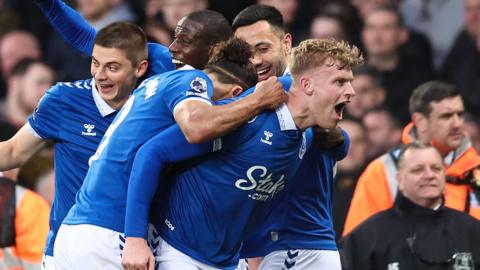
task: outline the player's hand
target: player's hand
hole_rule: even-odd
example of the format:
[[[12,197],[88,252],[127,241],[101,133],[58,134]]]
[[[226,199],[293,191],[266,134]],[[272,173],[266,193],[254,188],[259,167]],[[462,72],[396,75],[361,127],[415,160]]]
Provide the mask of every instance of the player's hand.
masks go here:
[[[257,98],[261,108],[266,109],[275,109],[277,108],[287,101],[287,95],[282,85],[278,79],[274,75],[266,80],[261,82],[257,83],[255,92],[253,93]]]
[[[147,244],[146,240],[142,238],[132,237],[127,237],[125,242],[125,246],[123,250],[122,257],[122,265],[124,269],[129,270],[154,270],[155,264],[155,259],[150,248]]]
[[[326,150],[330,149],[344,142],[345,139],[342,133],[342,131],[340,127],[336,127],[332,129],[324,129],[317,126],[313,128],[314,132],[314,142],[315,144],[319,149]]]

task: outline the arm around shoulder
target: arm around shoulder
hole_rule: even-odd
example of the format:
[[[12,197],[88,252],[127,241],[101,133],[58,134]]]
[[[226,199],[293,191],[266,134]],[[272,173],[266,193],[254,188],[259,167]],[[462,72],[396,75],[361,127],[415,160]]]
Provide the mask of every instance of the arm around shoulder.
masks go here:
[[[276,79],[270,79],[258,84],[255,92],[242,99],[230,103],[225,105],[211,106],[203,102],[196,100],[188,101],[184,102],[177,107],[174,115],[177,122],[189,143],[198,143],[214,139],[222,136],[251,119],[265,109],[273,109],[278,107],[286,101],[287,97],[280,82]]]

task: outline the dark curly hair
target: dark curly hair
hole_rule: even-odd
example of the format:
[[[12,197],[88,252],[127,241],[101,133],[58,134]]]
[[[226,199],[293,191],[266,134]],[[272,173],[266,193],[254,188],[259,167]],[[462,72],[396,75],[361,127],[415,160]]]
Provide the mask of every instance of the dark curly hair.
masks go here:
[[[254,85],[258,82],[258,78],[255,67],[250,61],[253,56],[250,45],[243,40],[233,37],[226,41],[219,43],[213,47],[210,54],[210,58],[204,70],[205,72],[216,73],[218,80],[222,83],[234,83],[240,85],[245,90]]]

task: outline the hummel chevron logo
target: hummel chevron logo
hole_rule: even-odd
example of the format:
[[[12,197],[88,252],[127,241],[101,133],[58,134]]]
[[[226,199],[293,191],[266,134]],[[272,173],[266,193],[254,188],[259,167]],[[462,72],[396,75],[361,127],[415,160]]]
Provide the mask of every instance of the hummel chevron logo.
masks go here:
[[[96,125],[90,124],[84,124],[84,128],[86,131],[87,132],[83,131],[82,130],[82,135],[89,136],[96,136],[96,132],[91,132],[94,130],[95,126]]]
[[[117,235],[119,236],[119,241],[120,239],[119,245],[119,249],[120,247],[121,252],[120,256],[122,256],[123,251],[125,244],[125,239],[121,234]]]
[[[298,256],[299,255],[299,251],[297,250],[296,252],[292,253],[290,253],[294,250],[288,250],[287,255],[289,259],[292,259]]]
[[[265,138],[262,138],[260,141],[263,143],[270,145],[272,145],[272,141],[269,140],[273,137],[273,133],[269,131],[265,130],[264,133]]]
[[[299,255],[299,251],[297,249],[295,253],[294,251],[296,250],[288,250],[287,253],[287,257],[289,257],[285,259],[284,264],[285,268],[281,269],[283,270],[290,269],[296,264],[296,260],[295,258]]]

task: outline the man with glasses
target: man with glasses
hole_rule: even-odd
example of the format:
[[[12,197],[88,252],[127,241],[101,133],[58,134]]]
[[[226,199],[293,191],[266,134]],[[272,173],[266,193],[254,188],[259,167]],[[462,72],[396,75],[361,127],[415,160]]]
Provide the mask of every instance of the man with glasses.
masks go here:
[[[429,144],[418,142],[413,142],[402,149],[399,156],[397,178],[399,190],[393,207],[377,214],[368,219],[340,241],[343,269],[397,269],[462,269],[467,270],[480,269],[480,222],[465,213],[444,206],[445,171],[441,155],[436,148]]]

